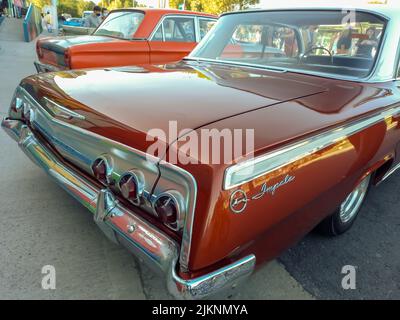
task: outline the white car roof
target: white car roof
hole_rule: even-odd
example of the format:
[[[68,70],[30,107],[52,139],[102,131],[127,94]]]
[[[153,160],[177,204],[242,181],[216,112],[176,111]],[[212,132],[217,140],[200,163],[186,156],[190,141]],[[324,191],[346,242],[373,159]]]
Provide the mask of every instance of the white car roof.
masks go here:
[[[388,19],[400,19],[400,4],[392,5],[381,5],[377,4],[373,5],[343,5],[339,6],[327,5],[318,5],[312,4],[308,5],[303,4],[299,5],[292,5],[288,6],[282,5],[270,5],[264,8],[258,8],[240,12],[258,11],[295,10],[336,10],[340,11],[345,10],[349,10],[364,11],[374,13],[385,17]],[[228,14],[241,13],[239,12],[230,12]]]

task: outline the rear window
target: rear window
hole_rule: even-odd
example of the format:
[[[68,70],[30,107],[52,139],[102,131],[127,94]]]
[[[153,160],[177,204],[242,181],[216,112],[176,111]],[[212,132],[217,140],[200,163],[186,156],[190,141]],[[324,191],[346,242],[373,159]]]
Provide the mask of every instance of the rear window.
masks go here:
[[[126,11],[118,11],[116,12],[111,12],[94,33],[94,35],[103,36],[108,36],[120,38],[125,39],[132,39],[137,30],[142,22],[144,18],[144,13],[140,12]]]
[[[355,12],[351,19],[347,19],[347,14],[339,11],[283,11],[257,12],[227,15],[222,17],[210,33],[192,53],[190,57],[219,61],[241,63],[284,70],[304,71],[308,73],[322,73],[360,78],[366,77],[371,71],[378,55],[385,30],[386,21],[378,16],[362,12]]]

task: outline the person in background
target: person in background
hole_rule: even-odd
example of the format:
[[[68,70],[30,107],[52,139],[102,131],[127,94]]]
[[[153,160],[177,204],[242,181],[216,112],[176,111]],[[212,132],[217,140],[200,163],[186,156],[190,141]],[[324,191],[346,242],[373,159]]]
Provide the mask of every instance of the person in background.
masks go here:
[[[93,9],[93,13],[86,17],[84,24],[84,27],[91,28],[97,28],[100,24],[102,21],[101,16],[102,10],[99,6],[95,6]]]
[[[66,17],[65,19],[64,14],[63,16],[62,14],[58,16],[58,25],[61,26],[63,25],[66,20]]]
[[[368,27],[366,34],[368,38],[368,39],[364,40],[360,40],[358,45],[357,54],[358,55],[369,58],[373,58],[374,52],[374,48],[375,50],[378,46],[378,39],[376,35],[376,28],[374,27],[370,27],[369,29]]]
[[[41,22],[43,30],[44,29],[48,26],[46,26],[44,18],[45,16],[43,12],[41,12]]]
[[[106,20],[105,19],[109,13],[108,9],[104,7],[102,8],[102,12],[101,16],[102,20]]]
[[[319,26],[317,25],[311,25],[305,30],[307,42],[306,43],[306,50],[310,50],[314,47],[316,46],[318,32]]]
[[[17,18],[21,18],[22,16],[22,6],[23,8],[22,0],[14,0],[14,5],[16,12],[16,16]]]
[[[353,32],[351,28],[347,28],[349,29],[344,30],[341,35],[337,43],[337,54],[347,55],[351,52],[350,51],[352,44],[352,36]]]
[[[52,33],[52,17],[49,10],[48,12],[47,10],[47,13],[44,18],[44,21],[47,29],[49,33]]]
[[[0,0],[0,9],[2,9],[3,14],[6,16],[8,16],[8,0]]]

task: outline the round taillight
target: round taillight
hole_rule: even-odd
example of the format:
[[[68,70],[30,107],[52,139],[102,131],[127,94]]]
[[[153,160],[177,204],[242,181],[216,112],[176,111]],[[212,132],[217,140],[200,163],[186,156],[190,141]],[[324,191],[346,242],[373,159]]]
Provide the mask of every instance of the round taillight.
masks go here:
[[[24,103],[22,99],[18,97],[15,100],[15,109],[16,111],[20,111],[23,110],[24,106]]]
[[[92,166],[92,171],[95,178],[104,184],[108,183],[107,182],[107,163],[105,159],[101,158],[95,160]]]
[[[32,111],[28,104],[27,103],[23,103],[22,106],[22,116],[23,120],[24,120],[29,123],[32,119]]]
[[[138,187],[137,182],[133,174],[125,174],[121,179],[119,183],[119,185],[121,193],[125,199],[133,201],[137,201],[138,197]]]
[[[162,195],[155,201],[154,206],[154,208],[155,212],[160,219],[163,223],[172,226],[174,226],[177,222],[179,214],[179,209],[177,204],[175,200],[172,196],[168,195]]]
[[[23,113],[24,103],[22,99],[18,97],[15,97],[12,102],[10,111],[14,114],[10,115],[13,117],[22,119],[23,115]]]
[[[136,205],[141,205],[141,197],[144,191],[145,182],[143,173],[138,170],[134,169],[129,171],[122,175],[118,184],[119,185],[119,189],[123,197],[129,201]]]

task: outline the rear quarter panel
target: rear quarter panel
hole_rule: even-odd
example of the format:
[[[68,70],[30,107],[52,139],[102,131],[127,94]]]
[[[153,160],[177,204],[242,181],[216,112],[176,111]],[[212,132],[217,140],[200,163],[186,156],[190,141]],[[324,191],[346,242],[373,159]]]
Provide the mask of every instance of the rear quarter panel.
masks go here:
[[[341,139],[328,147],[247,183],[229,190],[223,190],[222,185],[226,165],[190,164],[183,167],[194,175],[198,185],[198,190],[189,269],[194,272],[223,261],[231,261],[250,253],[256,254],[258,264],[276,257],[284,250],[299,240],[336,209],[357,184],[361,178],[387,161],[396,158],[396,146],[400,140],[399,118],[390,117],[353,135]],[[391,85],[378,87],[359,84],[348,84],[346,89],[352,88],[346,95],[343,89],[344,84],[339,82],[331,85],[328,91],[319,95],[304,98],[230,118],[204,128],[216,128],[220,130],[227,128],[246,129],[251,128],[255,130],[255,157],[294,141],[310,137],[319,132],[330,130],[341,124],[359,119],[399,104],[400,98],[398,89]],[[230,210],[230,195],[237,190],[242,190],[249,197],[259,194],[264,183],[270,186],[282,181],[287,175],[294,177],[293,181],[279,188],[274,195],[266,194],[258,200],[250,201],[242,213],[236,214]]]
[[[196,42],[173,42],[153,41],[149,42],[151,53],[150,63],[155,64],[163,64],[171,62],[176,62],[181,60],[185,57],[194,49],[197,44]]]

